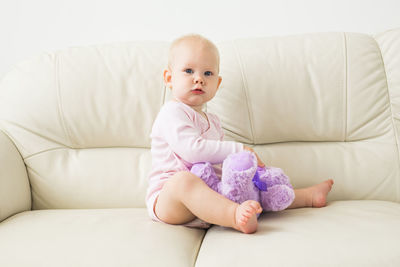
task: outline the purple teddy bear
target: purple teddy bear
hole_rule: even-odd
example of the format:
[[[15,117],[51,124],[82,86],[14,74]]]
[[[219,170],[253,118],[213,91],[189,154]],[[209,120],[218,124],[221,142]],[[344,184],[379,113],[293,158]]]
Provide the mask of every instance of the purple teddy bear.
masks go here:
[[[222,167],[222,176],[220,180],[215,172],[213,167],[209,162],[201,163],[197,163],[192,166],[191,172],[199,177],[211,188],[215,191],[223,195],[229,199],[239,204],[247,200],[256,200],[260,203],[264,211],[278,211],[286,209],[293,201],[295,196],[293,188],[288,178],[280,168],[270,167],[261,168],[257,166],[257,159],[253,152],[246,151],[229,155],[224,161]]]

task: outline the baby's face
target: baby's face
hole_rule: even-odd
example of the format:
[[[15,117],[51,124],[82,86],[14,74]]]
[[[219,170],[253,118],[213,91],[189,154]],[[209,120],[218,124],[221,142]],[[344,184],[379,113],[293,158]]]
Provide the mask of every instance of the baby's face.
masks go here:
[[[219,75],[219,59],[216,51],[209,47],[197,42],[187,41],[180,44],[173,50],[172,61],[170,67],[164,71],[164,79],[168,87],[172,88],[172,93],[175,99],[188,105],[200,112],[203,104],[210,100],[214,97],[222,79]]]

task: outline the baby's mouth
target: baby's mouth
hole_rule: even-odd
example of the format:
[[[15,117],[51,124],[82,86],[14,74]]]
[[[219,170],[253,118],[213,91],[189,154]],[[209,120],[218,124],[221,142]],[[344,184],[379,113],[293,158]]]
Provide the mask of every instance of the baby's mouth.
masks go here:
[[[198,88],[191,90],[193,93],[198,94],[203,94],[204,92],[202,89]]]

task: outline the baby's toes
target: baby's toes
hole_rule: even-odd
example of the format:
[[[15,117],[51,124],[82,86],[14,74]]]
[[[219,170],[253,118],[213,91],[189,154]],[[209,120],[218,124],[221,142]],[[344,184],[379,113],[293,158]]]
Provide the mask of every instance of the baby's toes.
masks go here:
[[[245,209],[245,214],[250,215],[253,213],[254,213],[254,208],[250,207],[249,207]]]
[[[259,202],[255,201],[252,201],[250,204],[250,205],[252,208],[253,212],[258,213],[260,213],[262,210],[262,208]]]
[[[240,219],[239,221],[241,225],[243,225],[247,224],[248,221],[250,217],[249,215],[248,217],[243,215]]]
[[[242,217],[247,218],[245,219],[249,219],[252,215],[253,213],[250,211],[246,210],[242,213]]]
[[[259,206],[255,209],[255,211],[257,214],[262,212],[262,208],[261,205],[257,205]]]

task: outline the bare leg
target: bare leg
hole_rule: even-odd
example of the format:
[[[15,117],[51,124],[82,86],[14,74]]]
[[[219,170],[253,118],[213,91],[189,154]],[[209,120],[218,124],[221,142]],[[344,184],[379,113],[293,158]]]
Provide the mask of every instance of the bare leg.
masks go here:
[[[324,207],[326,204],[326,198],[328,194],[331,190],[333,183],[334,183],[332,179],[330,179],[310,187],[299,189],[294,190],[295,194],[295,198],[292,204],[287,208],[290,209],[306,207]]]
[[[167,223],[174,224],[183,224],[191,221],[197,217],[207,222],[236,229],[245,233],[254,233],[257,229],[257,219],[256,214],[262,211],[259,202],[251,200],[244,202],[240,205],[224,197],[207,186],[200,178],[189,172],[178,172],[169,179],[162,189],[155,205],[155,212],[158,218]]]

